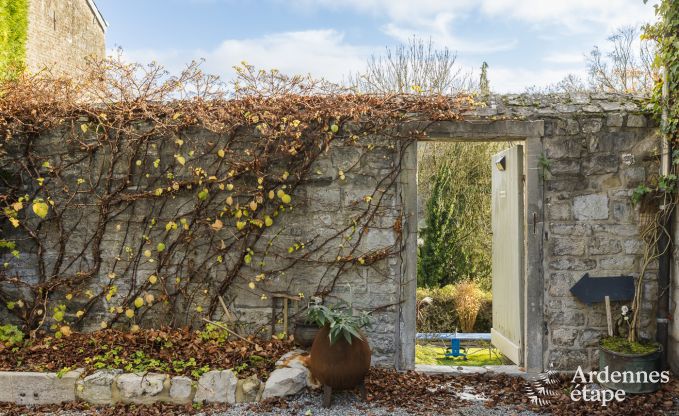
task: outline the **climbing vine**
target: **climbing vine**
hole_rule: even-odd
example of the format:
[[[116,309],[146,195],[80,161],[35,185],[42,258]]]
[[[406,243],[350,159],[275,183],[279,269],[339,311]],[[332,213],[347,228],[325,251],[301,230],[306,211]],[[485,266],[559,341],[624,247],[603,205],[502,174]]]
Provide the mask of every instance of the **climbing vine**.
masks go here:
[[[455,120],[474,103],[469,97],[352,95],[328,83],[298,76],[285,76],[276,71],[260,71],[246,64],[238,67],[233,89],[226,89],[217,78],[203,74],[195,63],[176,77],[169,77],[160,66],[128,64],[112,60],[91,63],[78,81],[26,75],[0,84],[0,132],[4,138],[0,158],[0,192],[3,266],[0,272],[0,300],[6,309],[29,330],[48,326],[60,337],[85,323],[98,322],[102,328],[113,325],[138,329],[140,325],[191,325],[220,311],[220,300],[234,283],[245,282],[249,291],[264,300],[271,295],[265,288],[268,280],[294,279],[290,272],[297,264],[324,269],[323,279],[307,293],[323,297],[331,293],[341,276],[356,268],[369,267],[400,250],[399,243],[366,251],[364,239],[371,227],[386,227],[401,235],[400,216],[391,224],[378,224],[385,210],[395,208],[386,202],[398,179],[403,148],[416,139],[422,130],[401,131],[393,126],[410,121]],[[290,232],[285,218],[315,197],[302,190],[317,172],[319,160],[337,143],[360,150],[361,160],[382,149],[396,155],[391,168],[381,171],[373,191],[352,202],[352,216],[343,227],[328,233],[300,236]],[[335,175],[333,180],[348,182],[360,161]]]
[[[669,161],[669,172],[664,172],[656,177],[652,183],[639,185],[632,193],[632,202],[641,206],[642,217],[641,226],[641,235],[645,243],[644,255],[640,275],[637,280],[635,295],[632,306],[632,315],[628,337],[629,342],[637,342],[645,279],[649,266],[670,251],[672,245],[665,242],[673,241],[667,226],[677,204],[677,170],[679,166],[679,151],[674,149]],[[661,130],[667,141],[676,147],[678,143],[679,113],[679,36],[679,4],[671,0],[662,0],[654,6],[658,19],[656,23],[645,26],[642,39],[653,40],[658,46],[654,62],[657,78],[650,100],[650,106],[656,118],[660,120]],[[668,288],[660,288],[661,291]]]

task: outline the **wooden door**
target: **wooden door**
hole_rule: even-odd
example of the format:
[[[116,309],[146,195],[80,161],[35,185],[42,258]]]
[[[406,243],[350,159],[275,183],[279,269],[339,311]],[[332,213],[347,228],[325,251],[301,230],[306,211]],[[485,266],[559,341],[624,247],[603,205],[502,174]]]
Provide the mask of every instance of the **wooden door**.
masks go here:
[[[492,225],[492,289],[493,295],[491,340],[492,344],[517,365],[522,365],[523,350],[522,341],[523,337],[524,269],[524,191],[523,146],[517,145],[492,156],[492,207],[491,211]]]

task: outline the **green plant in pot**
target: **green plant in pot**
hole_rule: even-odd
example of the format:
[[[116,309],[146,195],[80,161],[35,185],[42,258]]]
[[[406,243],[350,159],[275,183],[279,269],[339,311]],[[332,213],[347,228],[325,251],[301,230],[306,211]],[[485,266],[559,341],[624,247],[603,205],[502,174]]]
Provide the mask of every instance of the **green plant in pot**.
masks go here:
[[[609,374],[616,372],[628,376],[620,380],[610,380],[601,384],[610,389],[622,390],[626,393],[650,393],[660,389],[660,381],[655,377],[648,377],[652,374],[660,374],[662,346],[653,340],[643,339],[640,335],[641,310],[644,286],[649,266],[658,260],[662,253],[659,249],[661,239],[666,233],[667,216],[675,203],[674,192],[674,179],[670,190],[664,187],[653,192],[647,192],[641,196],[633,195],[633,203],[640,204],[641,219],[640,232],[645,247],[640,274],[636,281],[634,295],[631,306],[623,306],[614,331],[609,327],[610,336],[602,338],[599,343],[599,370],[604,371],[607,367]],[[646,377],[636,377],[637,373],[646,375]]]
[[[601,338],[599,345],[599,370],[608,369],[608,374],[619,373],[623,375],[623,379],[615,380],[610,380],[600,383],[605,387],[616,390],[622,390],[626,393],[649,393],[657,391],[660,387],[659,377],[648,377],[652,374],[660,374],[661,345],[655,342],[639,339],[632,319],[638,319],[638,314],[627,306],[623,306],[621,315],[616,324],[618,335]],[[639,374],[643,374],[640,378]]]
[[[364,380],[370,368],[371,358],[371,351],[365,335],[360,330],[369,325],[369,315],[365,313],[354,315],[352,308],[344,302],[330,307],[319,304],[311,305],[307,316],[321,328],[315,338],[311,348],[310,369],[313,375],[324,386],[324,396],[323,403],[324,407],[329,407],[333,390],[345,390],[359,387],[362,396],[365,400],[365,391]]]

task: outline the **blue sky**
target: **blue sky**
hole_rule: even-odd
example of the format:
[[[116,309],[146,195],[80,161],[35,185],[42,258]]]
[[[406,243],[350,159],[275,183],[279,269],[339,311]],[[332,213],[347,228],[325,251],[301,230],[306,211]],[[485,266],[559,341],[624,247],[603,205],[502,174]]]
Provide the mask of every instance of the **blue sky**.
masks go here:
[[[349,72],[360,71],[369,55],[383,52],[385,46],[399,44],[414,35],[433,40],[436,45],[457,51],[459,65],[478,74],[478,69],[484,60],[488,62],[491,88],[498,92],[520,92],[532,85],[542,86],[557,82],[569,73],[584,75],[584,56],[595,44],[604,46],[607,35],[621,25],[637,25],[653,20],[653,7],[638,0],[306,0],[96,0],[109,25],[107,47],[111,50],[122,46],[126,59],[144,62],[155,60],[176,72],[193,59],[205,58],[204,68],[227,79],[233,75],[232,66],[244,60],[262,68],[275,68],[288,73],[307,73],[339,82]]]

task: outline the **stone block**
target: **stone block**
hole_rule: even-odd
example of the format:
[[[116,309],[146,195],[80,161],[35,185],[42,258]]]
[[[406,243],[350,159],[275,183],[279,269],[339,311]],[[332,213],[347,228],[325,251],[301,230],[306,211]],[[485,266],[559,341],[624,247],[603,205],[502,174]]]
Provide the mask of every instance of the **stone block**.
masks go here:
[[[646,172],[644,167],[640,166],[633,166],[633,167],[622,169],[621,174],[622,180],[624,185],[628,188],[633,188],[645,182],[646,178]]]
[[[556,256],[569,255],[576,256],[584,254],[585,246],[583,239],[571,238],[560,237],[558,238],[554,238],[551,240],[552,248],[552,254]]]
[[[582,120],[581,125],[582,132],[590,134],[592,133],[596,133],[600,131],[603,124],[602,119],[598,118],[594,118],[590,119]]]
[[[275,364],[276,367],[289,367],[306,368],[305,363],[309,355],[307,351],[300,349],[295,349],[286,353],[277,360]]]
[[[575,310],[564,310],[560,310],[550,311],[550,315],[551,319],[549,319],[550,326],[553,327],[560,325],[580,326],[585,324],[585,316],[583,312]]]
[[[548,291],[549,295],[557,297],[570,296],[570,289],[575,283],[578,280],[579,276],[571,272],[557,272],[555,273],[550,273],[550,277],[548,283]]]
[[[622,127],[623,123],[623,115],[618,113],[616,114],[612,114],[607,117],[607,121],[606,123],[608,127]]]
[[[197,390],[194,399],[195,402],[219,403],[228,403],[232,404],[236,402],[236,389],[238,380],[232,370],[224,370],[220,371],[210,371],[202,375],[198,381]]]
[[[78,399],[85,401],[92,404],[111,404],[115,402],[113,395],[113,387],[117,375],[122,373],[122,370],[99,370],[81,380],[78,381],[77,392]]]
[[[551,333],[551,339],[553,344],[560,346],[574,346],[578,335],[578,330],[571,328],[564,328],[563,327],[554,329]]]
[[[614,237],[635,237],[639,235],[638,225],[634,224],[592,224],[592,230],[594,234],[609,234]]]
[[[586,350],[579,349],[575,350],[559,349],[554,348],[550,351],[547,366],[553,366],[553,370],[564,371],[574,371],[580,366],[585,370],[589,368],[588,354]]]
[[[557,159],[573,157],[577,158],[581,156],[583,150],[587,150],[583,146],[582,140],[578,138],[571,138],[562,136],[558,136],[545,143],[545,154],[548,159]]]
[[[589,220],[608,219],[609,215],[608,202],[608,196],[604,194],[589,194],[591,195],[578,196],[574,198],[573,207],[573,211],[574,215],[577,220]]]
[[[619,200],[617,201],[612,201],[611,205],[612,211],[612,217],[616,222],[623,223],[628,223],[635,222],[636,219],[634,215],[634,208],[629,200],[625,200],[621,201]]]
[[[572,217],[572,213],[571,204],[567,202],[552,202],[547,205],[548,218],[551,220],[570,220]]]
[[[618,156],[614,154],[604,154],[585,158],[582,163],[582,173],[587,176],[592,175],[598,175],[617,172],[619,168],[619,163]]]
[[[625,240],[623,244],[624,248],[624,253],[627,254],[642,254],[644,250],[644,246],[645,246],[643,242],[639,240]]]
[[[616,254],[622,252],[622,246],[619,240],[603,237],[596,237],[589,240],[588,247],[588,253],[593,255],[612,254]]]
[[[289,368],[285,367],[274,370],[266,381],[262,398],[266,399],[274,397],[282,397],[298,393],[306,387],[307,383],[307,372],[299,368]]]
[[[0,382],[4,386],[0,391],[0,402],[14,403],[21,405],[31,405],[56,404],[74,401],[76,400],[76,383],[83,371],[83,369],[71,371],[60,377],[55,373],[21,372],[0,372]]]
[[[618,255],[620,256],[608,257],[599,259],[598,265],[600,269],[609,270],[629,271],[633,268],[635,259],[634,256],[622,256]]]
[[[584,347],[594,347],[598,346],[599,341],[603,336],[607,335],[607,331],[602,329],[585,328],[582,332],[580,339],[581,345]]]
[[[578,157],[578,159],[560,159],[550,160],[549,169],[549,173],[555,176],[564,175],[576,175],[580,173],[581,165],[581,161]]]
[[[596,261],[588,258],[569,257],[567,258],[561,258],[557,260],[554,260],[549,263],[549,268],[556,270],[566,270],[585,271],[594,269],[596,266]]]
[[[120,395],[121,400],[126,403],[145,404],[151,403],[158,401],[157,396],[160,396],[164,389],[168,376],[164,374],[157,374],[153,373],[143,374],[125,373],[118,376],[116,380],[116,386]]]
[[[592,231],[590,226],[586,224],[578,223],[573,224],[555,223],[550,223],[550,229],[551,233],[558,235],[562,235],[583,236],[590,235]]]
[[[174,403],[183,404],[187,404],[192,402],[193,394],[193,388],[194,382],[191,378],[183,376],[176,376],[171,379],[171,383],[169,392],[170,400]]]
[[[630,114],[627,119],[627,127],[633,127],[635,128],[646,127],[647,121],[646,117],[642,115]]]
[[[246,379],[238,380],[236,392],[236,403],[247,403],[256,402],[260,400],[263,393],[264,385],[254,374]]]

